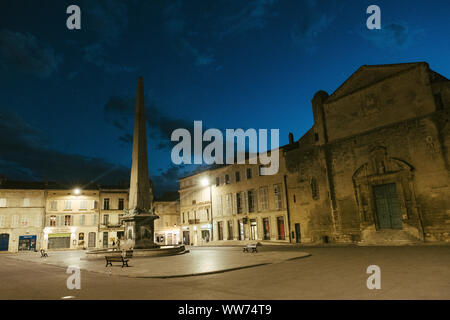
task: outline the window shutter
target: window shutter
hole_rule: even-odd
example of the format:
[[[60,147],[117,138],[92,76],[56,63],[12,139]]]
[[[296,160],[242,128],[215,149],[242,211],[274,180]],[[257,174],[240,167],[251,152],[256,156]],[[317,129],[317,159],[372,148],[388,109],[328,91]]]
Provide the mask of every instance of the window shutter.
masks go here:
[[[75,225],[74,220],[74,215],[71,215],[71,216],[70,220],[71,218],[70,223],[71,226]]]
[[[242,213],[248,213],[247,206],[248,208],[247,204],[248,200],[247,197],[247,193],[248,192],[245,191],[241,192],[242,206]]]

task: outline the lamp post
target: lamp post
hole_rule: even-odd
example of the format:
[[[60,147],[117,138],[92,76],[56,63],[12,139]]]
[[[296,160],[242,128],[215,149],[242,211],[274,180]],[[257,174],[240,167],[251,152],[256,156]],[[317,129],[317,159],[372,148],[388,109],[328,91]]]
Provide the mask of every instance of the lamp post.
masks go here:
[[[212,185],[207,177],[204,177],[201,181],[201,185],[205,187],[208,187],[209,185],[210,203],[211,222],[211,240],[212,242],[214,238],[213,227],[213,215],[212,196]]]

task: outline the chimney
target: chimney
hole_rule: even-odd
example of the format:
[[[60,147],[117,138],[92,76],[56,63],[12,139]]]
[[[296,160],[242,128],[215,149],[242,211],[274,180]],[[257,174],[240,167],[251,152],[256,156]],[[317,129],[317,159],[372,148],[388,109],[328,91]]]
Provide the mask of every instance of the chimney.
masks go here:
[[[289,133],[289,144],[293,144],[294,142],[294,137],[293,133]]]

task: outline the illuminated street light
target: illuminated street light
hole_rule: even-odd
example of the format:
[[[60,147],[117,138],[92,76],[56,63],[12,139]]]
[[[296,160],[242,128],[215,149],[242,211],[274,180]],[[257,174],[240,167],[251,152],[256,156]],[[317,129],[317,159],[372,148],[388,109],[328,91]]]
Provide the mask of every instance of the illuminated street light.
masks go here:
[[[206,176],[205,178],[201,179],[200,184],[201,182],[201,185],[205,187],[209,185],[210,183],[209,184],[209,180]]]
[[[75,195],[79,195],[81,192],[79,188],[75,188],[73,192],[74,192]]]

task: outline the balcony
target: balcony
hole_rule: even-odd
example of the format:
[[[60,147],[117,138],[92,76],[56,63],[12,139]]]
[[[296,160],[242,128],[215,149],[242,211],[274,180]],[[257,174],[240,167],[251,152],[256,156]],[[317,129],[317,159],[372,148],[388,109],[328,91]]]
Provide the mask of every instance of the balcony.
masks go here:
[[[200,219],[189,219],[188,222],[190,224],[199,224],[200,223]]]
[[[110,223],[104,224],[105,223],[100,224],[100,228],[103,229],[112,229],[121,228],[122,226],[122,224],[120,223],[112,223],[108,222]]]

